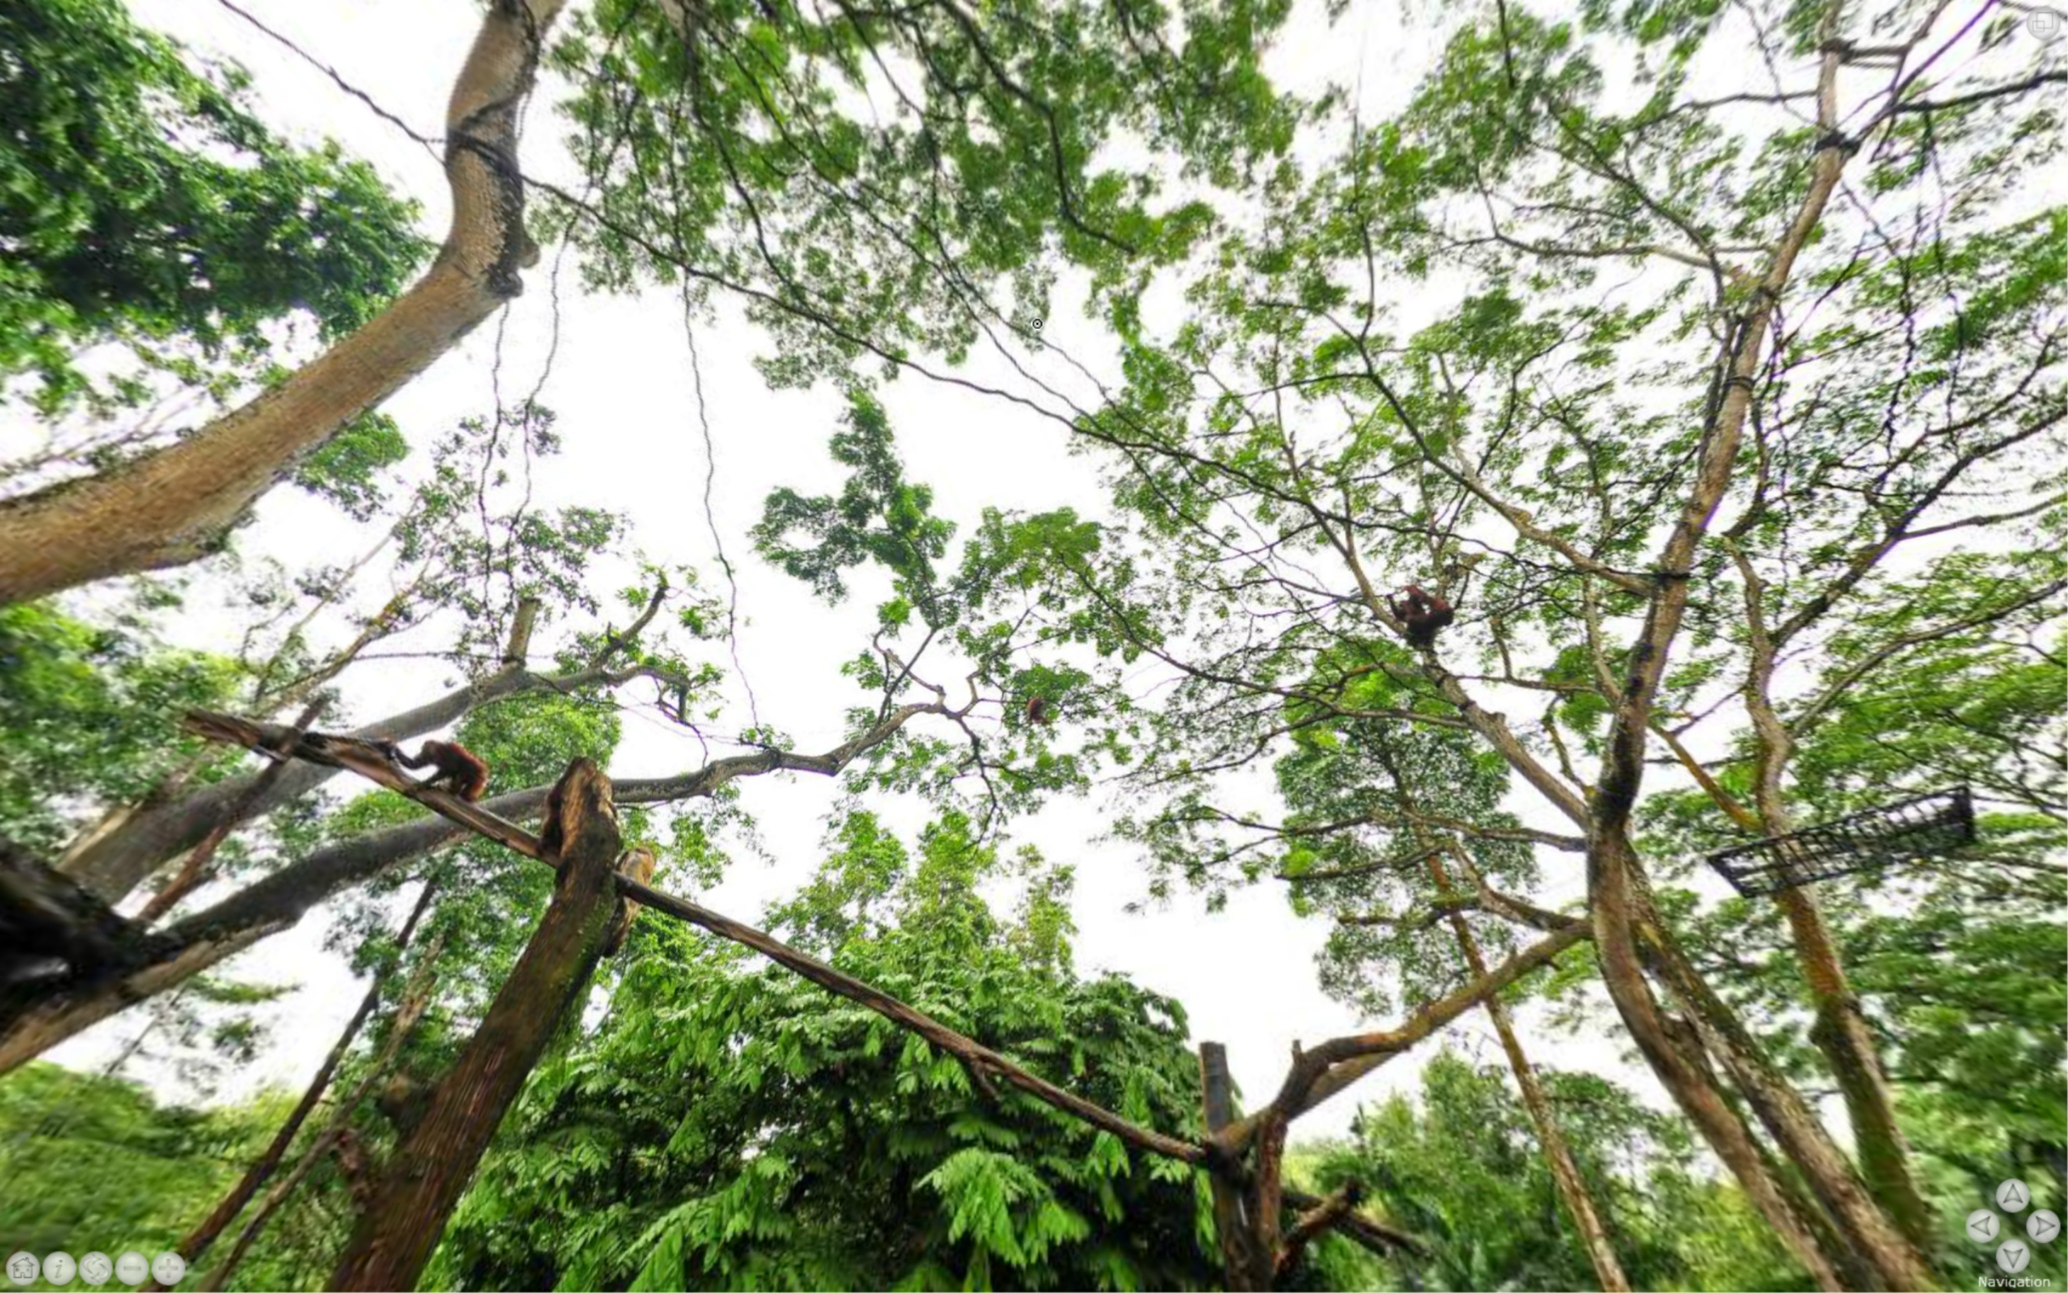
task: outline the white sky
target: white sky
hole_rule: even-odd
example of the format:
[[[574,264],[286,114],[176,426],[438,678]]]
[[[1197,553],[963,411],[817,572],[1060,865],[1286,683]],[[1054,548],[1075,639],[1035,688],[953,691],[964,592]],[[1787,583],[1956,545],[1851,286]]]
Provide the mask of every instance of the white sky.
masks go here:
[[[1227,1042],[1236,1078],[1253,1104],[1274,1092],[1292,1046],[1379,1024],[1326,999],[1315,986],[1313,960],[1327,927],[1293,918],[1278,885],[1250,888],[1210,917],[1190,895],[1144,916],[1121,910],[1144,893],[1145,870],[1126,849],[1096,844],[1107,814],[1098,800],[1062,804],[1016,826],[1012,838],[1077,867],[1078,969],[1118,971],[1185,1004],[1196,1038]],[[833,392],[770,393],[748,363],[762,341],[728,309],[724,323],[697,331],[708,413],[717,446],[716,517],[740,577],[741,657],[765,719],[813,751],[842,740],[841,713],[859,697],[837,667],[867,645],[872,587],[859,581],[853,601],[833,610],[752,555],[744,536],[772,485],[829,490],[839,479],[823,448],[842,408]],[[563,278],[560,351],[541,400],[557,411],[564,447],[536,503],[587,502],[630,514],[636,544],[651,558],[701,567],[708,587],[724,588],[700,504],[706,468],[677,301],[665,288],[633,300],[581,297],[571,266]],[[883,392],[912,478],[935,486],[937,506],[967,536],[981,508],[1104,510],[1091,459],[1069,457],[1059,427],[1002,402],[908,377]],[[445,98],[479,20],[466,0],[243,0],[245,7],[427,135],[440,135]],[[249,68],[263,116],[303,143],[332,135],[424,206],[427,235],[441,236],[449,208],[442,172],[422,148],[226,9],[203,0],[129,0],[138,20]],[[239,1097],[261,1082],[304,1083],[364,989],[319,948],[325,924],[319,915],[228,968],[255,978],[304,984],[276,1013],[276,1044],[222,1096]],[[1359,82],[1367,121],[1399,106],[1427,59],[1427,33],[1403,30],[1389,6],[1367,5],[1334,30],[1309,21],[1280,42],[1273,72],[1295,86]],[[820,777],[748,780],[743,795],[775,863],[743,858],[723,885],[697,899],[745,920],[794,888],[819,861],[823,814],[837,788]],[[489,412],[496,329],[492,320],[385,406],[420,448],[463,417]],[[297,565],[365,550],[373,533],[285,488],[268,497],[241,547]],[[352,721],[364,721],[442,692],[452,679],[407,659],[355,667],[346,680]],[[505,392],[530,389],[547,341],[550,247],[509,320],[502,365]],[[702,761],[695,741],[651,715],[629,710],[613,774],[640,777],[678,772]],[[1622,1041],[1537,1038],[1537,1058],[1612,1074],[1657,1098],[1652,1080],[1615,1059]],[[1295,1126],[1296,1139],[1344,1129],[1357,1104],[1413,1081],[1421,1057],[1409,1056]],[[556,178],[570,173],[549,92],[533,103],[522,154],[527,171]],[[53,1057],[80,1065],[103,1061],[144,1022],[134,1011],[63,1048]],[[1550,856],[1541,900],[1560,905],[1584,890],[1578,858]],[[1444,1038],[1492,1063],[1500,1059],[1490,1028],[1477,1013]],[[1080,359],[1103,354],[1096,334],[1070,318],[1055,318],[1049,333]],[[192,646],[230,647],[239,626],[228,618],[193,621],[180,634]],[[630,582],[630,567],[598,573],[598,590]],[[886,813],[909,837],[923,811]]]

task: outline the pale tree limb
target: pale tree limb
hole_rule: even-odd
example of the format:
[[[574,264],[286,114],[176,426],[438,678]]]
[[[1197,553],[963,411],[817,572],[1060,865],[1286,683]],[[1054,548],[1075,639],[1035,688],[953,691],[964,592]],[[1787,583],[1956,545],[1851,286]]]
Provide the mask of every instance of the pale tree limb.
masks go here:
[[[141,808],[112,829],[97,829],[73,843],[58,868],[105,901],[117,903],[168,861],[240,815],[237,808],[271,769],[218,782],[175,801]],[[666,595],[665,583],[656,589],[636,623],[617,639],[571,671],[549,674],[533,673],[525,666],[536,609],[527,615],[521,603],[505,648],[503,668],[431,700],[354,729],[351,735],[363,739],[403,740],[448,727],[484,705],[521,695],[616,685],[651,671],[638,666],[613,666],[613,659],[649,625]],[[321,786],[340,771],[336,765],[293,759],[241,810],[244,817],[261,817]]]
[[[1644,773],[1644,752],[1657,692],[1686,611],[1696,553],[1731,482],[1769,331],[1797,260],[1815,233],[1853,147],[1837,133],[1842,0],[1828,0],[1821,20],[1823,49],[1818,88],[1819,139],[1806,191],[1759,279],[1748,308],[1733,320],[1717,376],[1714,410],[1702,432],[1692,488],[1656,562],[1657,582],[1613,712],[1590,830],[1589,881],[1590,906],[1604,985],[1638,1046],[1674,1098],[1744,1187],[1753,1203],[1821,1288],[1840,1289],[1845,1280],[1762,1158],[1759,1145],[1690,1044],[1666,1018],[1645,978],[1636,930],[1645,913],[1638,859],[1629,837],[1630,820]],[[1930,1272],[1878,1208],[1836,1220],[1877,1265],[1877,1275],[1893,1288],[1930,1287]]]
[[[1473,730],[1486,740],[1528,781],[1570,820],[1584,828],[1590,823],[1586,802],[1531,753],[1513,733],[1504,714],[1483,708],[1456,675],[1439,662],[1433,644],[1420,648],[1421,672]],[[1346,529],[1346,540],[1340,541],[1328,534],[1357,584],[1359,595],[1370,615],[1390,628],[1404,632],[1404,628],[1364,567]]]
[[[99,1021],[170,988],[298,922],[309,911],[340,892],[365,882],[475,831],[527,856],[540,857],[539,839],[515,824],[540,814],[552,787],[542,784],[470,805],[440,791],[426,790],[389,764],[377,747],[355,738],[310,734],[291,748],[312,753],[332,767],[348,767],[431,808],[434,815],[328,845],[152,936],[149,959],[112,975],[67,985],[25,1001],[0,1001],[0,1076]],[[670,778],[628,779],[615,785],[618,804],[673,803],[706,796],[738,779],[789,770],[835,776],[860,754],[893,738],[911,718],[925,714],[957,715],[965,712],[932,703],[903,706],[823,755],[770,750],[715,761],[695,771]],[[291,729],[220,716],[208,717],[226,738],[254,749],[282,739]]]
[[[621,877],[617,887],[627,898],[745,946],[837,996],[855,1002],[920,1036],[973,1069],[1000,1080],[1054,1108],[1109,1133],[1135,1148],[1195,1165],[1204,1165],[1209,1154],[1205,1146],[1140,1127],[1112,1112],[1042,1079],[988,1048],[889,995],[802,952],[761,931],[695,904]]]
[[[1987,605],[1969,615],[1923,629],[1888,637],[1854,664],[1844,669],[1804,703],[1784,724],[1789,733],[1798,734],[1808,729],[1865,677],[1902,652],[1936,640],[1980,628],[2028,607],[2046,604],[2068,587],[2068,581],[2054,580],[2026,591],[2010,602]]]
[[[89,854],[122,847],[118,841],[157,837],[155,814],[164,814],[216,755],[214,750],[205,748],[185,758],[163,775],[141,797],[108,807],[92,825],[76,833],[56,867],[109,903],[118,903],[149,874],[133,874],[133,867],[108,864],[113,876],[106,889],[95,886],[93,876],[79,876],[77,869]],[[275,689],[267,683],[286,648],[305,625],[290,632],[253,681],[252,711],[270,713],[304,701],[351,664],[369,645],[394,631],[396,618],[407,605],[408,592],[395,594],[353,640],[313,670]],[[151,865],[163,863],[216,830],[223,818],[217,816],[166,837]],[[260,812],[258,795],[239,811],[244,815]],[[219,812],[229,800],[218,798],[214,801]],[[252,779],[243,778],[240,784],[249,788]],[[211,789],[204,789],[196,794],[209,797]],[[297,770],[305,765],[279,765]]]
[[[430,270],[388,308],[298,372],[192,436],[104,474],[73,480],[0,504],[0,604],[24,601],[113,576],[186,564],[219,549],[233,524],[302,457],[330,439],[349,419],[378,404],[411,381],[521,289],[520,271],[538,255],[522,224],[524,185],[516,165],[520,108],[533,87],[546,32],[565,0],[493,0],[455,83],[447,110],[446,170],[453,201],[453,224]]]

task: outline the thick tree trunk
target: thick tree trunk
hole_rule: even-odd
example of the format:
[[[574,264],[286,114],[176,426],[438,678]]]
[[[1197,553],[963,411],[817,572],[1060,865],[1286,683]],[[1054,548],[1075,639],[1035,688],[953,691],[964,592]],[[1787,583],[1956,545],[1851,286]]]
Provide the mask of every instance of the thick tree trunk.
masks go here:
[[[1854,145],[1838,130],[1837,75],[1843,59],[1840,0],[1828,0],[1818,29],[1822,58],[1817,95],[1818,138],[1807,191],[1741,313],[1733,316],[1717,379],[1715,409],[1702,434],[1693,488],[1655,567],[1655,588],[1642,631],[1631,648],[1594,801],[1589,853],[1589,890],[1604,983],[1648,1061],[1712,1146],[1820,1284],[1835,1285],[1838,1272],[1776,1188],[1751,1137],[1701,1063],[1701,1040],[1685,1022],[1669,1028],[1641,971],[1636,922],[1652,918],[1641,893],[1643,878],[1629,839],[1630,819],[1644,775],[1644,752],[1656,694],[1686,612],[1698,549],[1731,482],[1770,330],[1797,260],[1817,229]],[[1889,1288],[1930,1287],[1931,1279],[1908,1244],[1871,1202],[1858,1209],[1848,1187],[1849,1166],[1833,1173],[1812,1132],[1781,1107],[1796,1095],[1784,1082],[1773,1088],[1758,1082],[1744,1093],[1809,1182],[1845,1241],[1871,1263]],[[1734,1079],[1764,1076],[1734,1068]]]
[[[1225,1288],[1232,1293],[1261,1293],[1272,1288],[1275,1266],[1250,1213],[1251,1200],[1238,1172],[1232,1172],[1227,1164],[1211,1164],[1209,1174],[1218,1241],[1223,1256]],[[1234,1121],[1232,1078],[1228,1068],[1225,1045],[1215,1042],[1202,1042],[1199,1051],[1201,1067],[1204,1119],[1209,1134],[1221,1131]]]
[[[1728,1071],[1732,1081],[1819,1203],[1853,1259],[1872,1268],[1878,1284],[1889,1289],[1935,1288],[1936,1282],[1924,1255],[1879,1205],[1813,1111],[1787,1079],[1770,1065],[1752,1034],[1669,941],[1647,904],[1640,955],[1683,1004],[1694,1027]]]
[[[302,456],[330,439],[342,425],[410,381],[520,289],[519,270],[537,255],[522,225],[523,186],[516,166],[519,108],[534,83],[544,36],[565,0],[494,0],[458,78],[448,106],[446,169],[453,200],[453,224],[432,269],[388,309],[283,383],[214,422],[194,436],[102,475],[75,480],[0,505],[0,604],[36,598],[103,578],[188,563],[218,548],[231,525]]]
[[[398,1145],[328,1284],[334,1290],[412,1290],[486,1149],[566,1011],[578,1003],[587,987],[618,904],[612,876],[621,845],[609,782],[591,761],[577,759],[563,779],[561,825],[567,840],[551,905],[473,1038],[433,1093],[425,1117]]]
[[[1932,1213],[1912,1175],[1906,1138],[1895,1120],[1892,1099],[1878,1054],[1810,888],[1781,891],[1774,900],[1789,919],[1795,951],[1818,1014],[1810,1036],[1825,1057],[1846,1100],[1866,1189],[1901,1231],[1894,1236],[1878,1213],[1863,1214],[1859,1233],[1877,1235],[1875,1249],[1896,1252],[1913,1280],[1922,1278],[1932,1231]],[[1753,1037],[1663,935],[1654,933],[1640,954],[1712,1036],[1712,1049],[1722,1056],[1761,1119],[1783,1143],[1809,1146],[1805,1152],[1789,1151],[1813,1186],[1835,1209],[1856,1211],[1857,1181],[1815,1115],[1765,1059]],[[1745,694],[1757,736],[1754,785],[1761,813],[1748,811],[1717,784],[1686,749],[1668,735],[1665,740],[1709,796],[1740,827],[1753,834],[1785,834],[1794,828],[1780,793],[1780,771],[1793,752],[1793,741],[1768,699],[1774,656],[1757,595],[1757,575],[1740,560],[1747,582],[1748,616],[1753,647]]]
[[[1661,1012],[1640,967],[1636,942],[1632,874],[1636,859],[1620,832],[1595,839],[1589,855],[1589,885],[1596,945],[1606,989],[1647,1062],[1703,1138],[1745,1190],[1750,1201],[1822,1290],[1846,1288],[1837,1269],[1763,1161],[1755,1138],[1724,1097],[1695,1047]]]
[[[1897,1121],[1879,1050],[1861,1014],[1836,948],[1810,886],[1784,890],[1775,899],[1788,920],[1796,956],[1817,1011],[1810,1037],[1824,1057],[1844,1097],[1865,1182],[1877,1202],[1892,1216],[1920,1263],[1933,1238],[1933,1215],[1911,1170],[1908,1142]],[[1795,829],[1783,790],[1784,773],[1795,752],[1795,739],[1773,706],[1772,687],[1777,648],[1768,627],[1764,584],[1752,564],[1733,549],[1744,584],[1751,661],[1742,695],[1755,733],[1754,796],[1759,815],[1755,825],[1769,835],[1785,836]]]

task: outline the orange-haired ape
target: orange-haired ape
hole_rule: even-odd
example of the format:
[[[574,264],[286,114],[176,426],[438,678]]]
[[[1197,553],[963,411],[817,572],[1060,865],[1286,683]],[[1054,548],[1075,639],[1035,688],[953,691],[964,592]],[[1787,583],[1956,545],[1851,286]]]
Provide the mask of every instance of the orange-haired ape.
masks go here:
[[[434,775],[419,784],[422,788],[443,790],[469,802],[480,801],[487,788],[490,774],[488,765],[465,747],[455,742],[424,741],[413,758],[404,754],[394,742],[380,742],[381,748],[401,766],[411,769],[436,768]]]
[[[1440,596],[1429,593],[1417,586],[1410,585],[1401,590],[1407,600],[1400,602],[1388,597],[1388,605],[1393,614],[1403,621],[1406,640],[1414,647],[1425,648],[1432,646],[1438,631],[1453,622],[1456,614],[1450,604]]]

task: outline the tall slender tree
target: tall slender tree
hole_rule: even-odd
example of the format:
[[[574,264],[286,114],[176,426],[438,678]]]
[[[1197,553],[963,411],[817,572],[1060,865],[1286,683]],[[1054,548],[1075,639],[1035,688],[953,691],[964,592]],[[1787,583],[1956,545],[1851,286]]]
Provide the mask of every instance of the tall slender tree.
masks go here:
[[[1482,869],[1472,905],[1538,940],[1584,936],[1628,1037],[1698,1131],[1819,1286],[1923,1287],[1936,1281],[1922,1245],[1930,1227],[1878,1055],[1814,890],[1782,895],[1822,1067],[1844,1092],[1858,1158],[1845,1152],[1759,1035],[1691,961],[1660,885],[1685,869],[1640,847],[1661,759],[1692,773],[1711,801],[1709,841],[1777,834],[1843,807],[1790,785],[1791,761],[1834,704],[1784,687],[1782,669],[1809,666],[1842,695],[1913,650],[1964,632],[2013,641],[2062,588],[2059,505],[2022,464],[2060,443],[2061,219],[2031,185],[2056,143],[2058,71],[2005,18],[1962,21],[1931,5],[1870,12],[1833,0],[1812,6],[1688,7],[1544,17],[1517,3],[1455,20],[1438,64],[1395,119],[1346,123],[1334,152],[1265,186],[1277,218],[1225,226],[1187,292],[1193,315],[1163,338],[1120,305],[1109,320],[1124,349],[1126,383],[1096,408],[1055,411],[1111,464],[1116,520],[996,517],[970,546],[969,568],[1012,569],[962,639],[993,677],[1032,687],[1091,732],[1075,758],[1125,752],[1145,806],[1122,831],[1153,851],[1167,886],[1243,884],[1332,834],[1362,835],[1406,858],[1419,830],[1546,849],[1587,896],[1579,917],[1544,909]],[[1405,799],[1382,777],[1342,787],[1345,812],[1319,822],[1232,809],[1230,777],[1317,726],[1396,725],[1462,736],[1536,804],[1527,814]],[[1410,1028],[1308,1046],[1279,1095],[1223,1137],[1268,1169],[1289,1120],[1452,1014],[1457,993],[1429,999]],[[1884,609],[1878,591],[1921,583],[1930,612],[1881,653],[1844,644]],[[1148,658],[1169,671],[1148,704],[1115,664]],[[1456,620],[1423,629],[1409,584],[1447,600]]]

